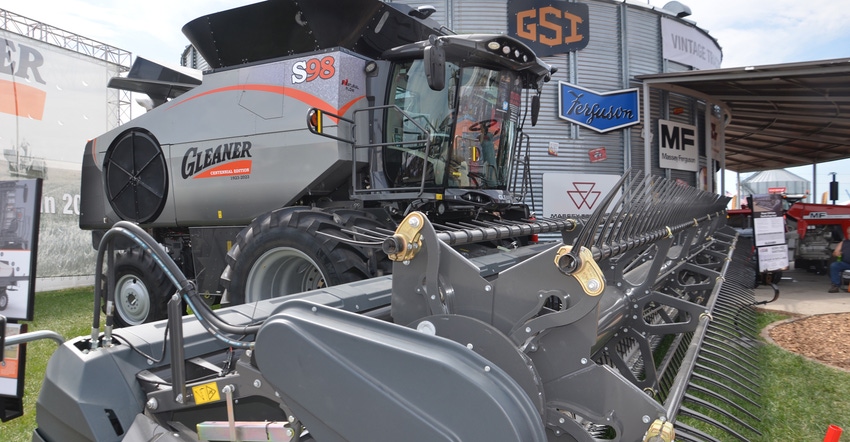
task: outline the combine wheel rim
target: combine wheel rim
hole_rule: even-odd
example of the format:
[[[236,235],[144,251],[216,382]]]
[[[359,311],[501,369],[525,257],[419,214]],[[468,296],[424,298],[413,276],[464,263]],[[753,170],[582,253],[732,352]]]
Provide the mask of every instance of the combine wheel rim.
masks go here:
[[[275,297],[285,294],[297,293],[327,287],[325,276],[314,260],[306,254],[296,249],[289,247],[277,247],[267,251],[259,257],[249,271],[246,282],[246,302],[253,302],[271,297]],[[285,291],[281,294],[271,292],[280,289]],[[272,295],[263,297],[264,293]]]
[[[115,303],[116,313],[129,325],[138,325],[144,323],[151,309],[151,298],[149,290],[140,277],[132,274],[125,274],[117,280],[115,293],[116,299]]]

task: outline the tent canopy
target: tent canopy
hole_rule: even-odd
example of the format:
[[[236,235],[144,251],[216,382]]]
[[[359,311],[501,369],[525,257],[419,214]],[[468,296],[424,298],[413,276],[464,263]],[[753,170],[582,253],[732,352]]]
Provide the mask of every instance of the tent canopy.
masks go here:
[[[636,77],[651,87],[659,87],[679,93],[711,98],[712,103],[721,104],[729,110],[731,118],[725,129],[725,155],[726,169],[738,172],[750,172],[813,164],[850,158],[850,59],[834,59],[799,63],[647,75]]]

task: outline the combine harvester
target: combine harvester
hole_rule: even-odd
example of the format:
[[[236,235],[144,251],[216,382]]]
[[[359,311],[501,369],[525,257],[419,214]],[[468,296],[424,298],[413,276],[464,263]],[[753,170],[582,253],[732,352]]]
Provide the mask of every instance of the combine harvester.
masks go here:
[[[758,433],[756,345],[749,245],[739,246],[734,230],[724,226],[727,199],[662,179],[626,174],[612,193],[588,220],[562,220],[563,242],[529,245],[476,258],[464,257],[451,246],[517,234],[515,230],[540,228],[551,223],[453,226],[434,225],[420,212],[411,212],[395,232],[353,230],[361,245],[380,248],[394,261],[392,275],[212,311],[166,253],[140,227],[121,221],[103,236],[97,263],[112,266],[112,243],[127,238],[151,255],[177,289],[169,304],[169,319],[113,331],[111,315],[102,334],[99,309],[101,290],[96,290],[92,335],[64,342],[51,358],[37,405],[36,441],[192,441],[196,440],[287,441],[653,441],[744,440]],[[27,335],[10,336],[7,344],[28,341]],[[181,299],[195,314],[183,318]]]

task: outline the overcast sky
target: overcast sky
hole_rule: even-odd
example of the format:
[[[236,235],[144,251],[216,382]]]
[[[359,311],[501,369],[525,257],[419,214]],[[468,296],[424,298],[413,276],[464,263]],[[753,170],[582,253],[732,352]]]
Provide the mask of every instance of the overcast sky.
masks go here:
[[[723,49],[723,68],[850,57],[850,7],[846,1],[824,0],[679,0],[692,9],[690,19],[716,39]],[[188,43],[181,31],[182,25],[202,15],[256,2],[251,0],[4,0],[1,7],[17,14],[61,28],[159,62],[178,64],[180,55]],[[826,184],[831,178],[828,172],[837,172],[842,189],[850,185],[850,161],[839,164],[823,164],[818,167],[818,194],[827,189]],[[667,0],[627,0],[663,8]],[[811,181],[811,167],[789,169]],[[445,4],[439,0],[434,5]]]

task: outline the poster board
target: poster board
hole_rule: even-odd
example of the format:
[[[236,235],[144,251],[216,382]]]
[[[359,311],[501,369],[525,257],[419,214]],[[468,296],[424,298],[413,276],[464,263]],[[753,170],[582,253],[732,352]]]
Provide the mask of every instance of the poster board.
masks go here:
[[[23,415],[23,404],[22,399],[24,392],[26,344],[9,345],[3,348],[3,359],[0,363],[0,421],[5,422]],[[6,337],[26,332],[26,324],[18,324],[10,323],[5,325]]]
[[[762,194],[750,196],[750,203],[753,213],[753,227],[754,239],[757,252],[759,272],[765,272],[782,270],[788,268],[788,247],[785,235],[785,223],[782,196],[778,194]]]
[[[33,318],[37,253],[37,245],[40,221],[39,205],[41,200],[42,179],[37,179],[26,180],[0,181],[0,313],[10,321],[24,320],[30,322]]]

